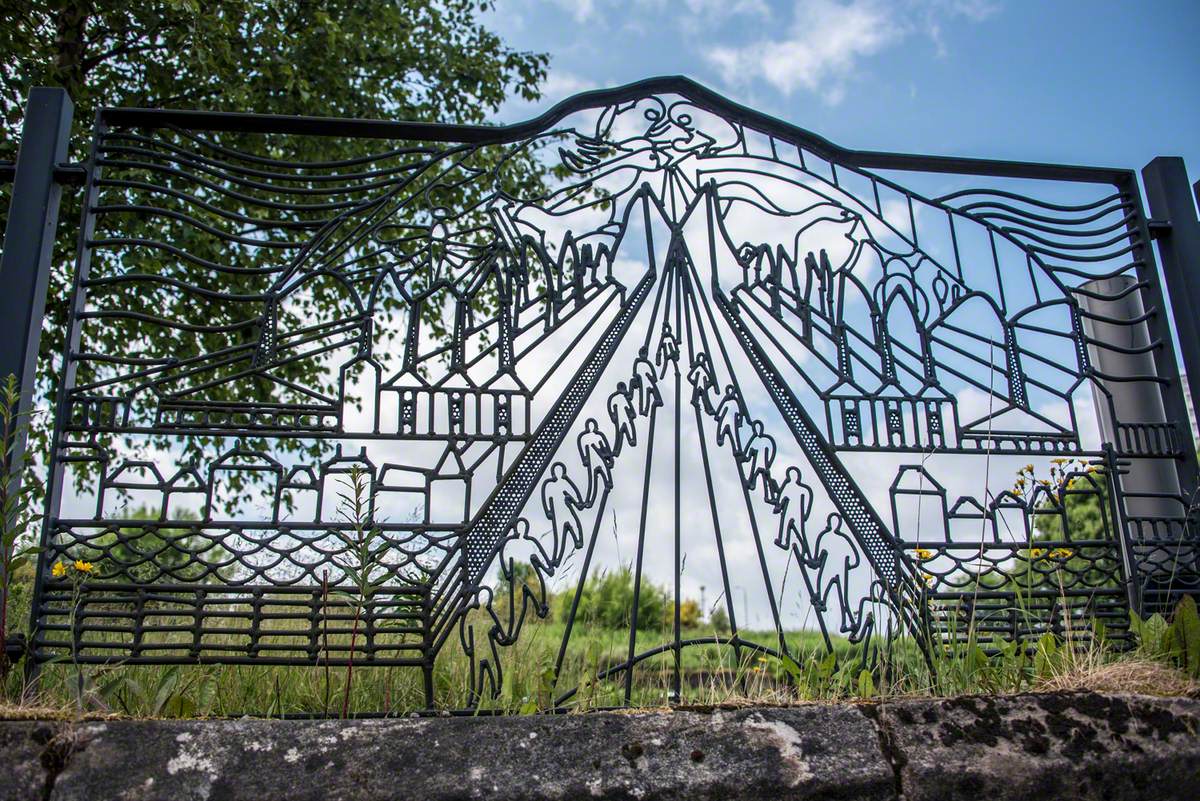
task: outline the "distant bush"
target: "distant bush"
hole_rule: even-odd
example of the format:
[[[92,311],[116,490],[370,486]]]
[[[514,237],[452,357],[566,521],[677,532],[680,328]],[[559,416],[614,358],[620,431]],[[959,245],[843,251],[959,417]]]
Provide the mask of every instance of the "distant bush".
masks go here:
[[[585,584],[576,615],[577,621],[614,629],[627,629],[631,624],[634,599],[634,577],[631,568],[624,566],[617,570],[590,577]],[[639,587],[637,609],[637,629],[643,630],[660,628],[672,615],[673,608],[665,589],[643,579]],[[573,593],[562,593],[556,597],[558,620],[568,618],[573,597]]]

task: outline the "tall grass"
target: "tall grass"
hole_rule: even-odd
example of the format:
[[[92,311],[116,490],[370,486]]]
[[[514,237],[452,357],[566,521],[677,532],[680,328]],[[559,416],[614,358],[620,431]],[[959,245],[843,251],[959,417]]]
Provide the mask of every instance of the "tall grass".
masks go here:
[[[989,657],[972,636],[935,646],[928,660],[911,637],[878,644],[874,663],[864,667],[860,649],[839,638],[829,653],[817,632],[791,632],[786,635],[789,657],[778,657],[726,644],[706,644],[683,649],[681,705],[786,704],[847,699],[912,697],[1092,688],[1166,694],[1195,694],[1200,633],[1195,604],[1187,598],[1169,621],[1160,617],[1138,622],[1139,645],[1131,649],[1090,632],[1069,631],[1063,638],[1048,633],[1033,643],[1004,643]],[[344,671],[326,671],[320,666],[81,666],[59,663],[46,666],[36,692],[25,694],[24,706],[71,714],[76,710],[144,717],[320,715],[329,708],[328,698],[345,696],[350,716],[367,712],[399,715],[426,710],[420,669],[359,666],[351,681]],[[536,620],[508,652],[498,696],[479,699],[477,713],[529,713],[556,708],[583,711],[624,705],[624,672],[616,668],[625,659],[628,631],[577,623],[560,675],[553,675],[563,623]],[[670,649],[637,664],[631,705],[660,708],[669,704],[674,664]],[[462,710],[472,705],[467,657],[448,651],[437,660],[434,676],[437,710]],[[5,687],[10,702],[22,697],[20,676],[14,670]],[[774,632],[743,632],[743,638],[774,643]],[[685,632],[686,637],[722,637],[715,629],[698,628]],[[669,633],[649,631],[646,641],[670,643]]]

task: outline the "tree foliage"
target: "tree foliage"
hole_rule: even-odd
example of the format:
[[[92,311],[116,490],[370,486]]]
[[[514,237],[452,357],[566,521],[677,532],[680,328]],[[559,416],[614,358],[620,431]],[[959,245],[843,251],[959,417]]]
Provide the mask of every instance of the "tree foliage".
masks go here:
[[[168,107],[283,114],[381,118],[482,124],[508,98],[537,99],[547,63],[546,55],[513,50],[479,21],[478,14],[492,5],[486,0],[228,0],[216,3],[187,0],[149,0],[132,4],[107,0],[16,0],[5,4],[0,26],[0,159],[15,158],[25,100],[32,85],[66,87],[76,104],[72,158],[84,159],[95,109],[104,106]],[[66,327],[80,197],[70,191],[64,196],[42,340],[38,393],[53,404]],[[93,346],[113,354],[134,343],[140,352],[186,356],[206,343],[179,340],[162,329],[145,328],[133,321],[94,332]],[[378,142],[337,138],[281,137],[272,141],[271,158],[314,162],[356,158],[380,147]],[[131,309],[152,307],[165,317],[184,312],[196,299],[177,293],[168,298],[127,298]],[[176,246],[205,257],[218,245],[183,227],[171,231]],[[506,171],[505,180],[537,185],[542,168],[530,157]],[[331,381],[302,364],[287,379],[321,388]],[[153,234],[164,222],[151,218],[131,220],[123,235]],[[33,432],[40,453],[46,450],[48,414]],[[237,147],[237,135],[222,137],[221,145]],[[337,298],[315,295],[313,304],[334,303]],[[330,313],[319,308],[301,310],[306,314]],[[121,264],[123,270],[145,266]]]

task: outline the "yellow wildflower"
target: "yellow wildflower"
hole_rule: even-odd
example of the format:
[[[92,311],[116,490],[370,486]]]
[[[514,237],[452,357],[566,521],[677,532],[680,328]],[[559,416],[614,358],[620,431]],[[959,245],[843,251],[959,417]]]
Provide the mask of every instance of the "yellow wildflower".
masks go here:
[[[58,578],[62,578],[66,573],[66,567],[60,560],[53,565],[51,572],[53,577]]]
[[[768,659],[764,656],[759,656],[757,659],[758,662],[763,663],[767,663]]]
[[[921,561],[927,561],[934,558],[934,553],[932,550],[924,548],[918,548],[913,551],[913,554]]]
[[[93,563],[77,559],[74,563],[75,570],[81,573],[89,574],[93,571],[94,567]]]
[[[1070,548],[1060,547],[1052,550],[1049,555],[1054,559],[1068,559],[1073,556],[1073,552]]]
[[[1034,548],[1029,550],[1029,554],[1030,558],[1039,559],[1046,555],[1046,549],[1042,548]]]
[[[1069,460],[1065,458],[1056,458],[1051,460],[1052,464],[1061,465],[1066,464]]]

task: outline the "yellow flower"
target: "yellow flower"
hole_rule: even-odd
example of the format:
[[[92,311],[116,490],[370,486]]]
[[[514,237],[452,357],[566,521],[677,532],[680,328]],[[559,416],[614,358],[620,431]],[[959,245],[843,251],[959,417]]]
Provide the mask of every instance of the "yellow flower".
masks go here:
[[[1029,554],[1030,558],[1039,559],[1046,555],[1046,549],[1042,548],[1034,548],[1029,550]]]
[[[77,559],[74,563],[75,570],[82,573],[89,574],[93,571],[94,567],[93,563]]]
[[[913,551],[913,554],[921,561],[927,561],[933,558],[935,554],[932,550],[924,548],[918,548]]]
[[[927,586],[932,587],[935,582],[935,577],[931,574],[926,572],[922,574],[924,582]]]
[[[51,572],[53,577],[58,578],[62,578],[66,573],[66,567],[60,560],[53,565]]]
[[[1049,554],[1051,558],[1058,559],[1068,559],[1073,556],[1073,552],[1070,548],[1060,547],[1052,550]]]
[[[759,656],[757,659],[758,662],[763,663],[767,663],[768,659],[764,656]]]
[[[1051,460],[1052,464],[1061,465],[1066,464],[1069,460],[1065,458],[1056,458]]]

